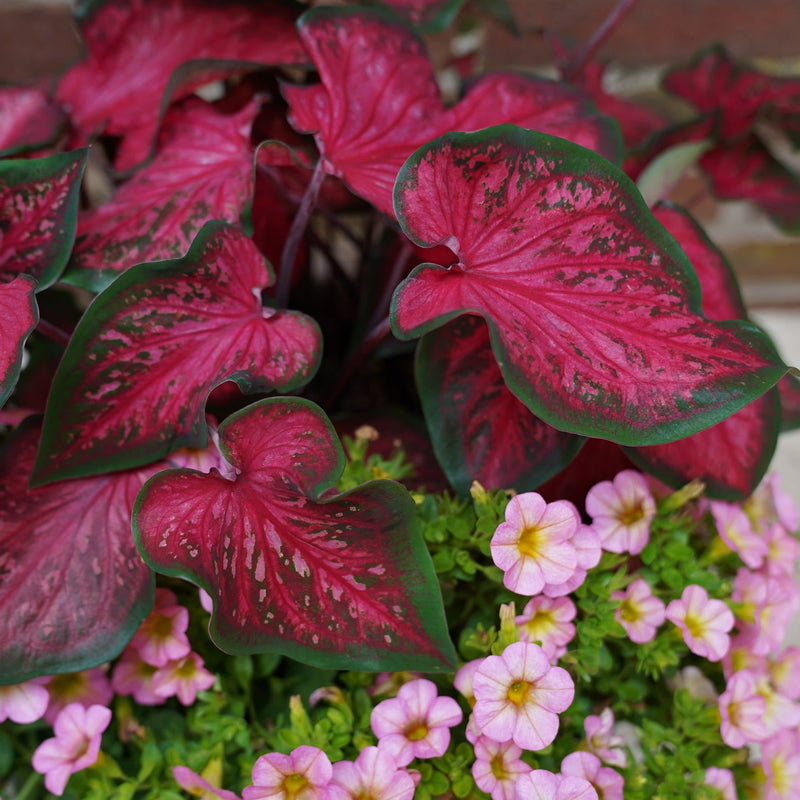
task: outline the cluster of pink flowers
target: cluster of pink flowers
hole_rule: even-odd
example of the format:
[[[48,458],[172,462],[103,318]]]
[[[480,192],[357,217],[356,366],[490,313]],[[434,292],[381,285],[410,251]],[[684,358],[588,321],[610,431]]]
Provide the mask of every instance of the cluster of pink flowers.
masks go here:
[[[61,795],[71,774],[94,764],[98,757],[102,734],[111,721],[110,704],[115,694],[132,694],[136,701],[144,705],[161,704],[174,695],[186,706],[193,703],[199,690],[208,689],[215,681],[215,677],[203,668],[203,661],[191,649],[186,633],[188,625],[188,609],[177,604],[175,594],[166,589],[157,589],[154,608],[139,628],[117,663],[110,680],[105,666],[77,672],[33,679],[24,683],[0,687],[0,723],[6,719],[25,724],[43,718],[52,725],[55,736],[43,742],[34,753],[32,763],[34,770],[45,775],[45,786],[52,794]]]
[[[156,705],[164,703],[169,697],[176,696],[184,706],[194,703],[198,691],[209,689],[215,683],[215,676],[205,669],[201,657],[192,651],[186,632],[189,621],[188,609],[178,604],[174,592],[160,587],[156,592],[154,607],[123,652],[113,671],[112,682],[114,691],[121,695],[132,695],[135,701],[142,705]]]

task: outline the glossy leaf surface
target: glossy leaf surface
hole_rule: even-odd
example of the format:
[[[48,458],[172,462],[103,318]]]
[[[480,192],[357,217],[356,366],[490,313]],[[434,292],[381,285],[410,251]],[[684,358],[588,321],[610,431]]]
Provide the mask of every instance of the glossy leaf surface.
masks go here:
[[[780,420],[778,391],[775,387],[720,423],[676,442],[627,450],[628,456],[640,467],[676,488],[696,478],[703,480],[710,495],[732,500],[742,500],[752,493],[763,477],[776,446]],[[711,320],[745,319],[746,313],[733,272],[722,254],[711,242],[700,227],[686,211],[674,206],[660,205],[653,209],[654,215],[675,238],[689,258],[700,280],[703,312]]]
[[[299,131],[314,133],[328,172],[344,179],[351,188],[386,214],[392,215],[392,187],[402,163],[420,145],[450,130],[474,130],[500,122],[509,122],[578,140],[615,158],[619,147],[613,123],[597,114],[575,90],[541,79],[506,73],[483,77],[459,104],[446,111],[424,46],[409,28],[382,15],[360,9],[319,8],[302,15],[299,28],[303,43],[318,71],[322,83],[309,87],[283,86],[284,94],[290,105],[290,120]]]
[[[38,322],[39,316],[35,296],[36,282],[27,275],[21,275],[7,283],[0,283],[0,406],[4,403],[13,390],[17,380],[22,360],[24,344]]]
[[[416,354],[416,379],[426,419],[436,454],[454,489],[462,495],[467,493],[473,480],[477,480],[487,489],[512,488],[520,492],[531,491],[564,467],[575,456],[583,441],[581,437],[559,431],[535,417],[507,388],[491,349],[487,326],[478,316],[464,316],[422,338]]]
[[[317,666],[374,670],[410,668],[438,671],[450,668],[454,660],[433,568],[415,521],[414,501],[398,483],[374,480],[347,493],[332,496],[327,492],[343,470],[344,457],[333,428],[317,406],[297,398],[276,398],[258,402],[229,417],[220,428],[221,450],[233,469],[229,477],[178,469],[160,474],[147,484],[137,502],[134,524],[135,539],[149,564],[159,572],[184,577],[205,588],[216,600],[209,633],[220,648],[231,653],[279,652]]]
[[[0,280],[7,280],[24,272],[37,280],[39,291],[52,284],[60,275],[66,264],[74,239],[81,178],[87,157],[86,149],[42,158],[0,161]]]
[[[151,607],[153,594],[151,573],[136,550],[130,530],[133,503],[143,484],[159,467],[82,480],[62,482],[38,489],[27,489],[36,453],[39,427],[31,417],[6,442],[0,458],[0,658],[0,683],[17,683],[38,675],[75,671],[108,661],[120,652]]]
[[[407,339],[422,335],[463,314],[479,314],[488,322],[493,351],[509,388],[541,419],[560,429],[634,445],[653,444],[683,437],[724,419],[773,385],[787,371],[769,342],[754,326],[739,322],[711,323],[700,316],[698,287],[684,253],[651,215],[628,178],[595,154],[568,142],[510,126],[500,126],[472,134],[451,133],[419,149],[400,172],[395,193],[396,214],[407,235],[421,245],[447,244],[461,260],[449,270],[421,264],[398,288],[392,300],[392,324],[397,337]]]
[[[162,97],[174,71],[186,61],[204,59],[234,59],[268,64],[301,63],[305,60],[294,26],[296,12],[290,4],[272,3],[267,5],[242,2],[205,2],[201,0],[111,0],[95,6],[92,14],[81,22],[81,31],[88,47],[87,57],[63,74],[56,91],[56,98],[67,107],[82,144],[99,132],[125,137],[115,165],[121,170],[133,167],[147,156],[156,133]],[[206,68],[200,81],[182,85],[175,95],[175,99],[188,95],[203,82],[210,82],[215,76]]]
[[[11,86],[1,86],[0,91],[0,156],[5,157],[28,151],[51,144],[56,139],[65,120],[65,114],[57,105],[50,100],[45,92],[35,87]]]
[[[262,307],[260,293],[274,278],[252,241],[237,229],[222,223],[210,223],[197,236],[186,258],[131,268],[96,298],[76,329],[56,375],[46,411],[40,456],[36,468],[36,482],[43,483],[61,478],[78,477],[145,464],[183,446],[204,447],[207,442],[203,407],[210,390],[227,379],[235,381],[243,391],[291,390],[307,382],[317,369],[320,352],[320,335],[314,320],[293,311],[278,312]]]
[[[156,158],[120,187],[108,204],[79,214],[77,239],[67,275],[69,281],[98,292],[133,264],[177,258],[184,255],[195,236],[206,222],[215,219],[236,223],[252,193],[252,150],[249,140],[249,129],[258,109],[253,102],[234,115],[225,115],[197,98],[191,98],[167,114]]]

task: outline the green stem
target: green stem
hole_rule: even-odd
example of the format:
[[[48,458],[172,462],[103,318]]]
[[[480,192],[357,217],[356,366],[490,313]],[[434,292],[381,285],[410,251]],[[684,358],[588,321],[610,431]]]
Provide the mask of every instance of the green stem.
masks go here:
[[[28,800],[32,795],[33,790],[37,788],[43,779],[43,776],[39,773],[33,771],[16,796],[16,800]]]

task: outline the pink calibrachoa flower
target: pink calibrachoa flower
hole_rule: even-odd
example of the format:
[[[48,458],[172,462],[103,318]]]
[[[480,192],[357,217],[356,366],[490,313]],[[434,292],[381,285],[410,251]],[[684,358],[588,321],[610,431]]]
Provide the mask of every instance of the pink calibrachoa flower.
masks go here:
[[[397,766],[406,766],[415,758],[431,758],[441,756],[446,752],[450,742],[450,728],[460,723],[464,715],[457,703],[452,697],[438,697],[436,685],[432,681],[420,678],[409,682],[400,687],[396,697],[382,701],[372,710],[370,723],[373,731],[379,740],[378,745],[380,750],[387,752],[393,757]]]
[[[765,671],[764,673],[754,675],[756,682],[756,692],[764,698],[766,708],[763,719],[767,729],[767,737],[772,736],[783,728],[796,728],[800,722],[800,705],[779,693],[771,683],[769,673]]]
[[[112,715],[110,708],[94,704],[87,709],[79,701],[68,705],[61,710],[53,725],[55,737],[45,740],[34,752],[32,762],[34,770],[45,775],[45,787],[52,793],[60,796],[63,792],[70,775],[95,763],[98,757],[102,734],[111,721]]]
[[[720,794],[721,800],[738,800],[736,788],[733,774],[729,769],[714,767],[706,768],[704,783],[717,789]]]
[[[749,518],[740,506],[722,501],[712,501],[709,505],[719,536],[726,545],[739,556],[746,565],[753,569],[760,567],[766,557],[768,548],[764,538],[754,531]]]
[[[175,594],[167,588],[157,588],[155,595],[155,604],[153,609],[141,624],[131,640],[128,646],[139,651],[142,660],[156,667],[163,667],[170,661],[175,661],[187,656],[191,649],[186,633],[189,621],[188,609],[178,604]]]
[[[172,766],[172,773],[175,780],[180,786],[194,796],[201,797],[207,800],[211,798],[219,798],[219,800],[240,800],[239,796],[233,792],[214,786],[210,782],[187,767],[182,765]]]
[[[473,687],[473,682],[474,674],[483,662],[483,658],[477,658],[463,664],[455,674],[453,681],[453,686],[467,701],[472,708],[475,702]]]
[[[615,723],[615,719],[612,709],[607,707],[598,715],[588,715],[584,721],[584,728],[589,751],[608,764],[623,767],[627,767],[627,756],[621,745],[625,744],[622,737],[613,734],[613,727]]]
[[[794,533],[798,526],[798,511],[792,499],[780,488],[780,477],[778,473],[769,473],[762,481],[750,497],[744,502],[743,507],[756,530],[762,533],[766,531],[769,526],[776,522],[782,525],[787,532]]]
[[[797,800],[800,795],[800,736],[797,731],[782,730],[774,736],[764,741],[761,746],[761,761],[767,780],[764,800]]]
[[[636,643],[644,643],[653,639],[657,628],[665,621],[665,604],[653,594],[649,584],[643,579],[636,579],[623,591],[612,592],[611,599],[622,601],[614,613],[615,619],[622,625],[631,640]]]
[[[598,800],[598,794],[593,785],[583,778],[570,775],[564,775],[554,774],[546,770],[538,769],[522,775],[518,782],[519,793],[516,797],[534,800]]]
[[[480,736],[474,744],[475,758],[472,768],[473,777],[478,788],[487,793],[495,800],[517,800],[519,793],[517,782],[520,776],[529,773],[532,768],[520,759],[522,749],[511,741],[499,743],[485,736]]]
[[[774,686],[783,696],[793,700],[800,700],[800,648],[792,646],[782,651],[770,665],[769,669]]]
[[[354,762],[340,761],[333,764],[333,776],[328,786],[329,800],[412,800],[416,787],[415,782],[410,773],[397,765],[389,754],[373,746],[363,748]]]
[[[33,722],[43,717],[48,706],[49,698],[48,690],[42,685],[44,678],[35,678],[28,681],[16,684],[0,686],[0,723],[10,718],[14,723],[23,724]]]
[[[127,647],[113,669],[111,681],[114,692],[120,695],[132,695],[135,701],[141,705],[159,705],[166,702],[166,697],[156,694],[153,688],[152,680],[158,668],[144,661],[137,650]]]
[[[152,688],[155,695],[166,698],[176,695],[181,703],[187,706],[194,703],[198,691],[209,689],[215,682],[215,676],[203,668],[203,660],[198,654],[191,652],[187,656],[179,660],[170,662],[166,665],[156,670],[152,678]]]
[[[742,567],[737,573],[734,583],[733,600],[740,604],[736,614],[745,624],[740,626],[743,632],[753,633],[752,649],[755,653],[764,655],[772,651],[778,651],[782,646],[784,637],[792,618],[800,603],[800,591],[792,579],[785,576],[769,576],[754,572]]]
[[[498,526],[491,541],[491,553],[495,564],[505,573],[503,580],[505,586],[512,591],[525,595],[535,595],[541,592],[545,584],[562,584],[572,576],[577,566],[576,549],[571,540],[580,527],[580,517],[574,505],[568,501],[557,501],[548,504],[538,493],[528,492],[513,497],[508,503],[505,514],[505,521]]]
[[[107,706],[113,698],[113,690],[110,682],[103,667],[97,667],[91,669],[52,676],[46,684],[50,697],[48,707],[44,717],[52,726],[60,711],[69,704],[77,702],[86,707],[93,705]]]
[[[550,598],[543,595],[531,599],[524,608],[521,615],[517,616],[514,621],[518,628],[520,641],[539,642],[551,661],[563,654],[565,647],[575,636],[575,626],[571,623],[577,612],[574,604],[568,597]]]
[[[624,778],[612,768],[603,766],[601,761],[595,754],[584,751],[578,751],[565,756],[561,764],[561,774],[584,778],[594,787],[601,800],[623,800]]]
[[[762,537],[767,547],[767,555],[764,566],[768,575],[793,577],[795,564],[798,557],[798,541],[791,535],[778,523],[773,523]]]
[[[598,533],[604,550],[617,553],[627,552],[633,555],[640,553],[649,540],[650,526],[656,511],[656,505],[645,477],[641,473],[631,470],[624,470],[617,474],[613,480],[600,482],[588,491],[585,502],[587,514],[592,518],[592,526]]]
[[[576,550],[577,567],[573,574],[566,582],[559,584],[546,583],[541,592],[549,597],[561,597],[571,593],[583,584],[586,578],[587,570],[594,568],[598,564],[602,554],[601,542],[598,533],[591,527],[582,523],[572,539],[572,543]]]
[[[293,750],[289,755],[278,753],[269,753],[258,758],[252,770],[253,785],[243,789],[242,800],[327,800],[329,784],[333,774],[332,764],[326,754],[317,747],[302,745]]]
[[[671,601],[666,609],[665,616],[682,630],[684,641],[692,652],[711,661],[718,661],[723,658],[729,648],[730,640],[728,633],[732,628],[735,621],[733,613],[723,601],[709,598],[706,590],[698,585],[692,584],[685,588],[680,599]]]
[[[567,709],[574,698],[574,683],[564,668],[550,666],[548,657],[541,647],[532,643],[516,642],[506,647],[501,656],[488,656],[473,677],[473,689],[476,701],[473,711],[473,717],[481,733],[499,742],[511,740],[524,749],[539,750],[550,744],[556,736],[559,725],[558,714]]]
[[[762,741],[768,733],[764,718],[766,707],[765,699],[757,692],[757,683],[755,678],[747,669],[736,673],[728,680],[726,689],[720,696],[718,701],[721,718],[720,730],[723,741],[732,748],[738,748],[749,742]]]

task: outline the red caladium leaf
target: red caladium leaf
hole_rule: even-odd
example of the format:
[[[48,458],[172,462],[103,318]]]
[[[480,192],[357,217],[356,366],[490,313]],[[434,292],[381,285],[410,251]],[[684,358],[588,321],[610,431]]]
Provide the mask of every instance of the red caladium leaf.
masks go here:
[[[36,281],[27,275],[21,275],[7,283],[0,283],[0,406],[4,403],[16,384],[22,360],[23,349],[26,339],[37,325],[39,317],[35,297]]]
[[[713,193],[719,198],[735,200],[748,199],[766,213],[777,226],[790,233],[800,233],[800,178],[776,159],[762,142],[754,135],[748,135],[735,143],[717,146],[705,153],[698,163],[710,180]]]
[[[677,487],[697,478],[704,481],[709,495],[738,501],[750,495],[761,481],[774,452],[779,431],[780,409],[777,388],[773,388],[723,421],[689,437],[670,443],[628,450],[627,454],[636,464],[668,484]],[[702,308],[706,317],[713,320],[746,319],[746,312],[733,271],[722,254],[707,237],[701,227],[681,208],[660,203],[653,210],[654,215],[675,238],[689,258],[698,276],[702,292]]]
[[[153,604],[153,577],[138,553],[131,534],[131,515],[135,498],[147,478],[164,465],[114,475],[60,483],[29,491],[28,480],[35,459],[39,425],[31,417],[5,442],[0,459],[0,684],[20,682],[39,675],[73,671],[95,666],[118,655]]]
[[[0,90],[0,158],[37,149],[53,143],[59,135],[65,119],[65,113],[40,89],[35,87],[3,86]]]
[[[472,134],[450,133],[419,149],[402,168],[395,191],[395,209],[404,233],[421,245],[445,243],[459,256],[460,263],[447,269],[422,264],[397,288],[392,301],[392,328],[401,340],[420,336],[463,314],[479,314],[487,320],[493,350],[508,387],[533,413],[558,429],[634,445],[655,444],[683,437],[724,419],[772,386],[787,371],[771,344],[756,327],[744,322],[711,323],[700,316],[699,289],[686,256],[652,216],[629,178],[599,156],[564,140],[509,126],[499,126]]]
[[[95,299],[76,329],[54,379],[45,417],[41,448],[34,475],[37,484],[65,478],[79,477],[145,464],[183,446],[205,447],[207,439],[203,405],[211,389],[226,380],[234,380],[243,391],[291,390],[307,382],[317,369],[321,346],[317,323],[300,313],[262,308],[260,291],[273,282],[272,272],[251,240],[240,230],[219,222],[206,224],[183,259],[136,266],[125,273]]]
[[[579,136],[581,143],[600,149],[613,158],[618,150],[614,124],[588,106],[586,100],[572,90],[545,80],[508,73],[486,77],[479,82],[460,104],[449,110],[444,108],[424,45],[409,28],[376,12],[353,9],[317,8],[305,13],[298,24],[302,41],[319,73],[322,84],[306,87],[284,85],[283,92],[290,105],[290,121],[300,131],[314,133],[327,172],[344,179],[351,189],[385,213],[392,215],[392,187],[402,163],[418,146],[449,130],[474,130],[500,122],[511,122],[566,137]]]
[[[374,480],[340,496],[329,493],[344,466],[344,455],[331,425],[318,406],[297,398],[277,398],[258,402],[229,417],[220,428],[220,447],[231,468],[229,475],[181,470],[165,471],[148,482],[137,501],[134,517],[134,536],[147,562],[157,571],[186,578],[205,588],[216,600],[209,633],[219,648],[231,653],[279,652],[315,666],[375,670],[417,669],[436,671],[452,669],[455,654],[448,638],[438,586],[428,554],[416,523],[413,500],[397,482]]]
[[[781,432],[784,432],[800,428],[800,379],[794,375],[786,375],[778,384],[781,402]]]
[[[87,149],[42,158],[0,161],[0,280],[6,280],[21,273],[26,273],[38,280],[37,292],[52,284],[60,275],[67,261],[74,240],[80,183],[87,156]]]
[[[237,223],[251,195],[253,187],[253,150],[249,141],[250,126],[257,111],[255,101],[233,115],[222,114],[198,98],[190,98],[167,114],[156,158],[121,186],[108,204],[79,214],[77,237],[66,280],[94,291],[100,291],[122,272],[138,263],[176,258],[185,254],[193,238],[205,223],[213,219]]]
[[[87,57],[62,75],[55,96],[68,110],[81,144],[100,131],[125,137],[116,163],[119,170],[133,167],[148,153],[156,132],[162,97],[174,71],[183,63],[203,59],[233,59],[273,65],[305,62],[305,58],[294,27],[297,12],[290,3],[257,4],[232,0],[209,2],[205,0],[111,0],[95,6],[91,16],[82,22],[81,30],[88,48]],[[201,83],[214,79],[213,71],[206,68],[200,78],[182,84],[173,96],[177,99],[189,95]],[[219,76],[229,75],[229,65],[221,65]]]
[[[581,437],[559,431],[535,417],[507,388],[491,349],[487,326],[480,317],[464,316],[422,338],[416,354],[416,378],[424,412],[437,457],[455,490],[466,495],[473,480],[477,480],[487,489],[513,488],[519,491],[531,491],[568,464],[578,451],[583,441]]]
[[[788,114],[793,117],[800,113],[800,78],[770,76],[734,61],[720,44],[699,53],[687,66],[671,69],[664,77],[664,86],[671,93],[685,99],[701,112],[712,112],[718,116],[717,136],[724,141],[737,139],[748,133],[759,119],[771,113],[779,115]]]

